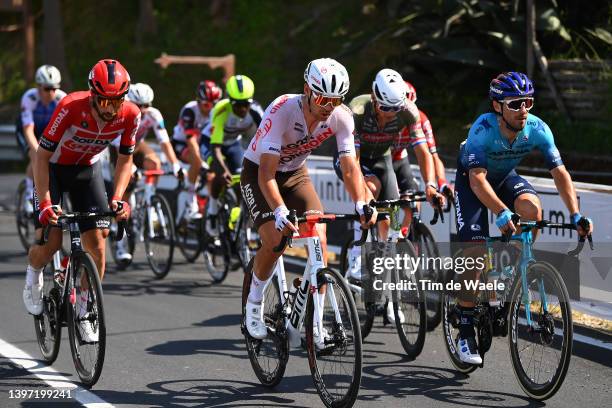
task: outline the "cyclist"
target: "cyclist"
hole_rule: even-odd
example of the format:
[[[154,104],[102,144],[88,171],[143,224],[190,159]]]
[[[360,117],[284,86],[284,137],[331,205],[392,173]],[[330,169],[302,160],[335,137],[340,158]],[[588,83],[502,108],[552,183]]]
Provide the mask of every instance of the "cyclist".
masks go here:
[[[297,210],[300,215],[304,213],[323,213],[323,208],[308,173],[305,163],[307,156],[327,139],[335,137],[346,187],[355,204],[355,209],[361,217],[363,227],[370,227],[376,218],[376,210],[368,221],[363,215],[366,202],[372,195],[367,192],[355,158],[353,134],[354,126],[351,111],[341,102],[349,89],[349,79],[346,69],[334,59],[323,58],[310,61],[304,73],[304,94],[282,94],[267,107],[260,125],[245,154],[241,179],[242,194],[263,243],[254,258],[252,281],[246,306],[246,323],[249,334],[258,340],[266,337],[267,330],[263,318],[263,292],[276,261],[281,254],[273,251],[283,235],[297,231],[297,227],[288,220],[289,208]],[[323,259],[326,259],[326,242],[325,227],[317,226],[323,249]],[[315,344],[323,343],[325,334],[315,333]]]
[[[169,139],[162,114],[159,110],[152,106],[152,102],[154,98],[154,93],[151,87],[144,83],[136,83],[131,85],[127,95],[127,99],[135,104],[140,109],[141,115],[141,121],[136,134],[136,145],[133,156],[133,161],[135,166],[140,169],[151,170],[157,170],[161,169],[161,163],[160,159],[153,149],[149,146],[145,140],[146,136],[152,128],[159,145],[172,167],[173,173],[177,178],[182,171],[181,166],[175,154]],[[132,256],[126,247],[127,241],[127,237],[124,235],[123,239],[117,243],[116,255],[119,260],[128,261],[132,259]],[[120,149],[121,137],[117,137],[111,144],[117,149]],[[128,189],[123,196],[123,201],[129,202],[131,191]]]
[[[41,239],[43,225],[56,225],[61,211],[60,205],[61,193],[68,192],[74,211],[108,211],[109,203],[106,194],[98,160],[101,154],[116,136],[121,135],[121,144],[116,167],[114,195],[110,201],[111,208],[117,212],[117,220],[126,220],[130,213],[129,205],[121,200],[130,178],[135,138],[141,115],[139,110],[133,103],[123,101],[129,88],[130,78],[125,68],[117,60],[105,59],[95,63],[88,76],[89,91],[73,92],[61,100],[40,139],[34,167],[35,184],[36,238]],[[34,244],[30,249],[23,298],[27,311],[36,316],[42,312],[41,294],[43,281],[42,272],[54,254],[61,247],[62,235],[60,228],[51,228],[46,243]],[[108,234],[109,220],[79,222],[83,246],[93,258],[102,280],[105,268],[105,238]],[[97,335],[88,319],[83,319],[80,328],[84,341],[97,341]],[[88,289],[83,284],[77,301],[80,305],[79,314],[83,317],[87,312]]]
[[[402,198],[410,192],[418,190],[418,183],[413,177],[408,157],[407,148],[411,143],[410,127],[405,127],[401,130],[399,139],[395,144],[392,151],[393,168],[398,180],[399,187]],[[437,151],[437,147],[431,123],[425,113],[419,108],[419,122],[413,125],[421,128],[425,137],[428,149],[432,156],[438,188],[438,191],[443,194],[449,190],[452,192],[452,188],[446,180],[445,173],[445,167]],[[411,212],[409,208],[404,209],[405,216],[402,225],[402,230],[405,237],[409,229],[412,216]],[[410,82],[405,81],[407,88],[406,98],[415,103],[417,98],[416,90]],[[419,202],[416,207],[420,207]]]
[[[198,185],[198,179],[201,169],[208,166],[201,157],[200,146],[200,133],[209,121],[211,111],[215,103],[221,99],[222,92],[215,82],[208,80],[200,82],[196,89],[196,99],[185,104],[181,109],[178,122],[174,129],[172,140],[172,144],[177,157],[190,165],[187,175],[186,185],[188,192],[185,215],[186,219],[196,219],[201,217],[195,193]]]
[[[26,171],[26,196],[31,197],[33,193],[33,168],[34,159],[38,146],[38,141],[44,129],[47,125],[56,107],[61,99],[66,96],[66,93],[60,89],[61,79],[60,71],[55,67],[51,65],[42,65],[37,70],[35,74],[36,88],[32,88],[26,91],[22,97],[21,102],[21,112],[17,119],[16,128],[16,135],[18,143],[22,150],[25,156],[29,156],[29,162]],[[33,211],[32,202],[25,200],[26,212],[31,214]]]
[[[570,212],[572,223],[578,225],[578,234],[583,235],[588,232],[579,225],[590,224],[589,231],[593,230],[593,222],[580,214],[575,190],[570,175],[563,164],[550,129],[544,121],[529,112],[534,104],[534,87],[531,81],[525,74],[518,72],[503,72],[490,82],[489,93],[493,111],[479,116],[472,125],[467,138],[461,145],[457,166],[455,185],[455,202],[458,237],[461,242],[476,243],[484,241],[489,235],[487,209],[496,215],[496,224],[502,233],[516,232],[516,228],[511,219],[514,212],[519,213],[524,220],[541,220],[541,203],[536,192],[529,182],[516,173],[515,168],[525,156],[536,148],[543,154],[562,199]],[[466,363],[481,364],[482,359],[477,350],[473,321],[475,293],[463,289],[459,294],[459,304],[460,322],[457,348],[460,359]],[[464,256],[484,256],[484,247],[476,244],[463,251]],[[480,271],[470,270],[463,274],[463,280],[477,279]]]
[[[233,75],[226,84],[226,90],[227,98],[220,101],[213,108],[210,122],[204,129],[202,133],[202,157],[209,157],[212,161],[212,170],[215,174],[214,180],[211,186],[206,224],[206,230],[212,236],[217,235],[216,215],[218,214],[218,197],[224,185],[230,183],[232,174],[241,174],[244,151],[241,141],[243,137],[250,139],[255,133],[261,121],[264,112],[261,107],[253,98],[255,89],[253,81],[245,75]]]
[[[406,97],[407,86],[399,73],[391,69],[383,69],[378,72],[372,85],[372,93],[355,97],[349,104],[354,116],[356,137],[355,144],[357,156],[366,184],[374,196],[382,200],[399,199],[398,181],[392,166],[391,150],[398,141],[400,130],[406,126],[410,128],[409,142],[414,148],[424,181],[428,180],[426,190],[427,197],[430,202],[437,194],[437,186],[434,182],[434,170],[431,155],[426,147],[426,141],[421,129],[416,105]],[[361,247],[354,247],[349,257],[349,277],[361,281]],[[382,240],[386,238],[389,227],[389,220],[378,223]],[[342,174],[339,170],[337,153],[333,162],[338,177],[342,179]],[[389,316],[392,321],[394,317],[391,304]],[[355,235],[358,239],[359,229],[355,224]]]

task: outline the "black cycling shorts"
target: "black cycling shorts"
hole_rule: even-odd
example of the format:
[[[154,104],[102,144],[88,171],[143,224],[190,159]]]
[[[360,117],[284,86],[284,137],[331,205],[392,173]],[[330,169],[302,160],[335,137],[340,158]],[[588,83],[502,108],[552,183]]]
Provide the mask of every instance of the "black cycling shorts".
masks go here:
[[[99,211],[109,211],[109,205],[101,170],[101,162],[97,162],[91,166],[77,165],[62,165],[51,163],[49,165],[49,191],[51,196],[51,200],[54,205],[61,204],[61,200],[63,193],[68,193],[71,204],[71,209],[76,212]],[[90,230],[98,228],[104,229],[109,227],[110,223],[110,219],[99,219],[93,220],[79,221],[79,228],[81,233]],[[43,228],[38,219],[40,209],[38,200],[36,194],[34,194],[34,201],[35,215],[34,219],[36,228]]]
[[[415,192],[419,190],[418,181],[414,178],[408,158],[404,156],[404,158],[397,160],[393,160],[393,169],[395,173],[399,187],[400,195],[401,196],[407,195],[411,192]]]
[[[381,181],[381,190],[377,200],[390,200],[399,199],[398,183],[390,155],[385,156],[373,159],[360,158],[360,166],[364,177],[376,176]],[[342,172],[340,168],[340,162],[338,154],[335,152],[333,163],[334,169],[339,179],[343,181]]]

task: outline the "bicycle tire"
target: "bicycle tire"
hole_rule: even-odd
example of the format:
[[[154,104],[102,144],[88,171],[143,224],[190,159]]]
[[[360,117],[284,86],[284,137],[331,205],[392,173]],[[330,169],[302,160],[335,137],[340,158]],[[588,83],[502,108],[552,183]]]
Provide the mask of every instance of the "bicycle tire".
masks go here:
[[[205,233],[204,237],[205,246],[203,250],[204,254],[204,266],[215,284],[222,283],[226,278],[229,270],[231,258],[231,243],[227,224],[229,217],[227,210],[224,206],[220,208],[217,216],[217,220],[219,235],[218,237],[210,237]]]
[[[264,318],[267,324],[279,329],[273,334],[262,340],[255,339],[250,336],[246,327],[246,303],[250,288],[252,276],[251,271],[254,257],[247,266],[248,272],[244,274],[242,293],[242,302],[241,329],[245,338],[247,351],[252,368],[262,385],[269,387],[273,387],[279,384],[284,375],[289,356],[289,342],[288,337],[284,331],[284,325],[285,319],[280,319],[279,313],[282,311],[283,306],[278,283],[274,275],[271,278],[273,283],[268,285],[264,294]],[[269,349],[273,350],[272,356],[276,356],[278,362],[275,366],[275,369],[266,371],[263,367],[269,365],[260,363],[260,357],[262,349]],[[271,301],[270,288],[277,296],[277,300]]]
[[[336,342],[340,343],[317,351],[314,342],[313,327],[315,307],[313,293],[309,293],[305,319],[306,345],[312,378],[319,395],[326,407],[351,407],[356,402],[360,386],[362,374],[362,341],[359,320],[352,293],[342,275],[333,269],[323,268],[317,272],[317,287],[321,287],[324,282],[327,286],[326,297],[330,290],[330,284],[336,299],[336,304],[344,309],[337,311],[343,319],[341,323],[334,321],[330,321],[332,329],[331,334]],[[338,386],[341,377],[338,373],[326,374],[324,369],[332,365],[324,364],[320,367],[318,362],[328,355],[332,355],[333,360],[337,361],[350,354],[349,347],[352,343],[354,347],[353,357],[346,357],[354,361],[354,367],[351,374],[346,370],[341,370],[349,376],[348,387]],[[346,393],[334,392],[329,392],[332,386],[346,390]],[[335,319],[336,313],[329,306],[330,302],[326,302],[331,315]],[[346,333],[353,336],[345,338]],[[323,313],[323,320],[325,323],[325,313]]]
[[[441,323],[442,309],[442,293],[433,293],[426,290],[426,305],[427,331],[432,331]],[[424,248],[426,252],[425,254],[428,259],[440,259],[440,254],[438,246],[429,227],[426,224],[422,223],[417,226],[419,238],[424,241],[419,243],[420,248]],[[429,279],[433,282],[444,283],[443,272],[434,267],[437,263],[433,262],[433,270],[428,269],[427,273],[422,274],[422,278]]]
[[[19,238],[24,249],[27,253],[34,240],[35,229],[33,220],[33,216],[28,216],[23,210],[24,202],[27,198],[25,193],[26,187],[26,183],[23,179],[19,184],[17,190],[15,204],[16,225]]]
[[[406,270],[399,270],[400,275],[398,281],[409,280],[416,283],[416,290],[403,290],[400,295],[396,289],[392,293],[393,307],[395,318],[395,323],[399,338],[408,358],[414,359],[420,355],[424,346],[427,329],[427,316],[425,294],[419,284],[421,279],[419,270],[411,276],[405,276]],[[411,242],[407,241],[406,246],[408,254],[411,258],[416,258],[416,252]],[[416,337],[414,341],[407,331],[416,325],[417,327]],[[405,321],[402,324],[400,314],[400,307],[401,305],[402,314]],[[417,315],[412,319],[413,313],[413,309]]]
[[[93,319],[92,326],[97,329],[98,341],[91,343],[83,342],[77,325],[84,319],[80,317],[76,309],[79,305],[77,300],[74,304],[66,301],[68,330],[72,357],[76,371],[83,384],[89,388],[97,382],[102,371],[105,356],[106,340],[106,332],[103,299],[102,289],[97,269],[90,255],[83,251],[72,252],[69,266],[71,270],[68,284],[68,294],[74,292],[77,298],[76,290],[77,284],[80,284],[81,274],[79,270],[83,269],[89,286],[90,297],[88,301],[89,319]],[[95,354],[92,359],[92,368],[88,369],[85,365],[84,359],[89,345]]]
[[[134,256],[135,248],[135,237],[136,233],[134,230],[132,217],[127,222],[127,231],[125,232],[128,245],[128,251],[132,256],[130,259],[124,260],[119,259],[117,255],[117,241],[115,240],[116,232],[111,229],[109,233],[110,243],[110,250],[115,264],[118,270],[125,270],[132,264]],[[113,220],[112,222],[117,222]]]
[[[60,346],[62,326],[60,306],[60,290],[55,286],[54,275],[54,269],[53,262],[48,264],[43,273],[45,277],[43,288],[43,310],[42,314],[38,316],[34,316],[35,330],[38,344],[44,361],[48,364],[52,364],[57,358]]]
[[[359,318],[362,338],[362,342],[369,335],[372,329],[376,313],[376,303],[364,302],[363,296],[356,292],[352,291]],[[341,249],[340,260],[340,270],[342,275],[346,277],[346,275],[348,268],[348,254],[352,246],[350,245],[354,240],[353,238],[349,238],[343,245]]]
[[[153,251],[151,247],[152,241],[149,233],[149,213],[147,210],[145,213],[143,228],[144,232],[144,244],[147,261],[156,279],[162,279],[166,277],[172,265],[175,242],[175,235],[173,217],[170,206],[167,200],[164,196],[155,193],[151,198],[150,208],[159,213],[157,215],[158,219],[157,224],[152,227],[159,227],[160,231],[155,231],[155,237],[153,241],[159,239],[161,243],[168,247],[168,253],[160,263],[155,259]],[[162,227],[162,218],[166,223],[166,231]],[[161,237],[156,233],[161,232]],[[167,232],[167,237],[162,236]]]
[[[458,316],[455,316],[454,311],[456,303],[456,297],[452,294],[445,291],[442,304],[442,317],[443,339],[445,348],[453,366],[460,372],[466,375],[476,370],[477,366],[476,365],[468,364],[460,360],[457,350],[457,339],[459,334],[458,329]]]
[[[559,320],[552,317],[552,314],[540,316],[542,322],[546,325],[548,330],[541,333],[530,334],[550,346],[556,343],[561,351],[561,355],[559,359],[559,365],[555,370],[550,380],[541,384],[534,382],[533,378],[540,378],[539,375],[529,375],[523,366],[519,352],[518,338],[523,337],[518,333],[521,317],[519,313],[522,305],[523,289],[520,274],[514,281],[510,306],[510,334],[508,338],[513,370],[521,388],[529,397],[541,401],[552,397],[559,389],[563,383],[569,367],[572,352],[573,334],[572,317],[569,294],[560,274],[552,265],[546,262],[539,261],[529,264],[526,271],[528,284],[540,275],[549,282],[550,286],[542,285],[549,290],[551,285],[556,285],[558,290],[556,296],[559,300],[559,311],[564,326],[560,330],[563,334],[560,346],[556,340]],[[555,299],[550,293],[546,293],[546,299]],[[532,322],[536,321],[535,314],[532,310]],[[543,346],[540,363],[544,357],[544,346]],[[546,372],[553,371],[552,367],[547,366]],[[535,306],[543,304],[536,299]],[[529,294],[527,299],[532,299]]]
[[[204,232],[204,218],[191,221],[188,220],[183,216],[175,226],[175,240],[180,251],[187,262],[194,263],[202,252],[203,248],[203,243],[202,239]]]

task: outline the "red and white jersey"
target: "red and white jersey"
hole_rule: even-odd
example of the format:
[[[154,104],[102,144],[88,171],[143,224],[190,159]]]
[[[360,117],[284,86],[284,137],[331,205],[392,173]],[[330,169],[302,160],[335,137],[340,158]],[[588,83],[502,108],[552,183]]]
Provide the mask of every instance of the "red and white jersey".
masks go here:
[[[92,114],[93,107],[90,91],[78,91],[70,94],[61,100],[43,134],[39,142],[39,146],[53,153],[49,162],[65,165],[91,165],[97,161],[105,148],[117,137],[121,137],[119,153],[124,154],[132,154],[135,146],[135,138],[141,116],[139,108],[131,102],[125,101],[112,122],[96,121]]]
[[[333,110],[331,114],[325,121],[319,122],[311,135],[305,121],[301,99],[303,95],[293,94],[286,94],[275,99],[267,108],[260,124],[245,154],[245,158],[260,165],[260,156],[265,153],[280,156],[279,160],[278,171],[284,172],[296,170],[304,164],[309,154],[326,140],[334,136],[336,140],[339,156],[351,155],[355,156],[354,135],[354,122],[351,111],[346,105],[341,105]]]
[[[210,112],[207,116],[203,115],[198,105],[198,101],[194,100],[184,105],[181,109],[178,122],[174,128],[172,138],[174,140],[181,143],[185,143],[187,139],[195,136],[199,138],[201,131],[208,123],[210,119]]]
[[[141,115],[141,120],[136,133],[136,144],[139,144],[146,136],[151,129],[152,129],[159,144],[169,142],[169,138],[161,112],[157,109],[153,107],[148,107]],[[121,137],[117,137],[112,143],[113,147],[119,148],[121,141]]]
[[[407,156],[406,149],[409,145],[413,147],[421,143],[419,143],[411,137],[411,131],[413,126],[417,126],[420,127],[424,135],[429,150],[431,154],[437,153],[437,148],[431,123],[425,113],[419,110],[420,117],[419,122],[411,126],[411,128],[405,127],[401,130],[400,135],[392,150],[393,160],[399,160]]]

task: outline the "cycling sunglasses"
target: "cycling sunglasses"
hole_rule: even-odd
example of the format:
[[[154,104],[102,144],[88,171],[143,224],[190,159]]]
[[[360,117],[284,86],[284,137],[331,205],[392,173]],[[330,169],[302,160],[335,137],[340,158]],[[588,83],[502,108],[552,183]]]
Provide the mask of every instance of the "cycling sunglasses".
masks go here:
[[[324,107],[330,104],[334,108],[342,104],[342,103],[344,99],[343,97],[330,97],[322,95],[319,94],[313,91],[312,92],[313,100],[314,102],[317,106]]]
[[[534,103],[534,98],[530,97],[522,98],[510,100],[505,100],[501,102],[506,105],[509,110],[514,111],[520,111],[524,107],[528,111],[533,107]]]
[[[107,98],[97,95],[96,96],[96,102],[100,107],[105,108],[109,106],[112,106],[115,110],[119,109],[122,104],[124,101],[124,97],[118,98]]]
[[[138,108],[143,109],[145,109],[151,107],[151,104],[136,104]]]
[[[389,106],[383,105],[379,103],[378,106],[379,109],[383,112],[398,112],[402,110],[403,108],[403,106]]]
[[[232,100],[230,101],[232,106],[239,108],[249,108],[252,103],[252,99],[249,99],[245,100]]]
[[[43,90],[48,92],[55,91],[59,88],[51,87],[43,87]]]

